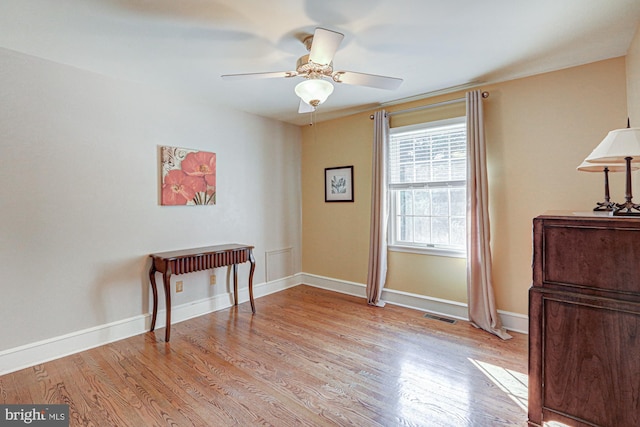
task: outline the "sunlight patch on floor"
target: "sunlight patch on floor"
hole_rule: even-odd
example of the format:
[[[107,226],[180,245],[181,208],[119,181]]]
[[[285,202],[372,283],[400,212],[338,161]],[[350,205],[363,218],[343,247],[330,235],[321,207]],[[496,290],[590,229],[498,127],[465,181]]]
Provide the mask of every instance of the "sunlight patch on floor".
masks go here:
[[[425,363],[417,363],[409,358],[401,361],[399,376],[397,380],[397,409],[400,420],[421,420],[426,416],[437,426],[443,419],[451,419],[452,425],[463,427],[467,425],[459,415],[469,408],[470,399],[468,382],[466,378],[460,378],[452,375],[450,371],[437,369],[425,369]],[[459,408],[463,408],[461,412],[457,412]],[[450,398],[455,395],[455,399]]]
[[[528,408],[528,375],[515,371],[503,368],[499,366],[469,358],[468,360],[483,373],[496,385],[504,392],[520,407],[526,412]]]

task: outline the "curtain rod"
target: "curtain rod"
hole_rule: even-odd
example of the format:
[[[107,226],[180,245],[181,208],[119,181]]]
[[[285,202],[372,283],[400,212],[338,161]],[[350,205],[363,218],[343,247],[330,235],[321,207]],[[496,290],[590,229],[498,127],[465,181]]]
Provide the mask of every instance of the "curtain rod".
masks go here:
[[[416,107],[387,113],[386,116],[390,117],[397,114],[404,114],[417,111],[424,110],[432,108],[437,107],[463,102],[467,99],[465,98],[458,98],[450,100],[422,106]],[[483,98],[488,98],[490,93],[485,91],[481,94]],[[372,115],[370,115],[370,119],[373,119],[375,117]]]

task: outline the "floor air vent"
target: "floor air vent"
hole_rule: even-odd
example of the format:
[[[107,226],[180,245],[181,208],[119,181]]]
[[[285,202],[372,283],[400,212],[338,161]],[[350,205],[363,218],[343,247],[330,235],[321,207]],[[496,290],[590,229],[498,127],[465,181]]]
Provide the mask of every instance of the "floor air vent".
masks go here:
[[[427,313],[423,316],[426,318],[432,319],[444,322],[451,324],[455,324],[456,322],[456,320],[439,316],[437,315]]]

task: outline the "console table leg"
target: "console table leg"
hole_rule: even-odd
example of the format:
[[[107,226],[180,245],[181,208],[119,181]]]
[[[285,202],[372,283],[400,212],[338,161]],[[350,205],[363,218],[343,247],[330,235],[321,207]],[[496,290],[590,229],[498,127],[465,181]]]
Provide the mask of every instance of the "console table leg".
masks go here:
[[[151,286],[153,297],[153,304],[152,319],[151,324],[150,331],[154,331],[156,323],[157,317],[158,296],[156,283],[155,276],[156,271],[153,264],[149,271],[149,275]]]
[[[171,317],[171,293],[170,284],[171,270],[167,269],[163,275],[163,281],[165,293],[166,316],[165,337],[165,341],[168,343],[170,339]]]
[[[256,311],[254,302],[253,289],[253,278],[255,267],[255,260],[252,251],[249,251],[249,260],[251,265],[250,270],[248,287],[249,289],[250,305],[251,303],[252,312],[255,314]]]
[[[238,266],[237,264],[233,264],[233,275],[234,295],[234,305],[238,307],[238,283],[237,274]]]

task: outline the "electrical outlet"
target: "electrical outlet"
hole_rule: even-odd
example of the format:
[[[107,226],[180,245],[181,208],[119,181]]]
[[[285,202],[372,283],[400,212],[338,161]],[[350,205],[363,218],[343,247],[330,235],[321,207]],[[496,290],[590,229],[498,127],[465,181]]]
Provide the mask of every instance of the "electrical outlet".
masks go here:
[[[211,275],[210,278],[210,285],[215,285],[216,283],[216,275]]]
[[[176,292],[178,293],[183,291],[183,282],[181,281],[176,281]]]

